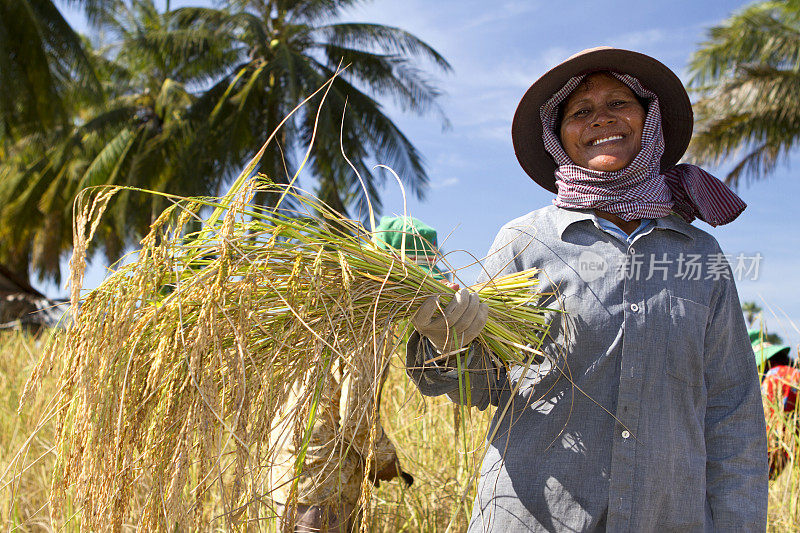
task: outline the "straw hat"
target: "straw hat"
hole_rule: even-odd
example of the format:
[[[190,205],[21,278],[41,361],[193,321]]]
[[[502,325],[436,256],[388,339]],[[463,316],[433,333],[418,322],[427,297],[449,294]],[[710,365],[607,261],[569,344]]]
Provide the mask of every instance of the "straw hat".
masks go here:
[[[636,52],[608,47],[597,47],[581,51],[547,72],[528,89],[518,105],[512,124],[512,138],[516,155],[525,172],[540,185],[553,192],[557,192],[554,175],[557,165],[544,146],[540,113],[540,107],[572,77],[600,71],[613,71],[634,76],[648,89],[656,94],[659,99],[665,148],[661,163],[662,171],[676,164],[685,152],[691,137],[693,122],[693,114],[690,100],[680,79],[666,66],[652,57]]]

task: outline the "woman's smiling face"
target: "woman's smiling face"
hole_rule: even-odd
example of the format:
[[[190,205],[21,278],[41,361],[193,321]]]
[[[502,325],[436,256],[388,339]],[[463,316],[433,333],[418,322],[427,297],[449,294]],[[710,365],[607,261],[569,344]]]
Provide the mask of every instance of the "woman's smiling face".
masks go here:
[[[563,116],[559,132],[561,143],[566,153],[576,165],[593,170],[608,172],[618,171],[630,164],[641,149],[642,134],[646,112],[629,87],[607,72],[588,75],[575,90],[568,96],[563,105]]]

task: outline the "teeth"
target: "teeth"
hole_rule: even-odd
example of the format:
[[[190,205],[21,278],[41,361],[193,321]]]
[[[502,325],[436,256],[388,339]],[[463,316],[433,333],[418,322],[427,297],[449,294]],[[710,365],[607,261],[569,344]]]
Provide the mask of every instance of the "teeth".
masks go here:
[[[606,142],[614,140],[618,140],[624,138],[620,135],[615,135],[599,139],[592,142],[592,146],[600,144]]]

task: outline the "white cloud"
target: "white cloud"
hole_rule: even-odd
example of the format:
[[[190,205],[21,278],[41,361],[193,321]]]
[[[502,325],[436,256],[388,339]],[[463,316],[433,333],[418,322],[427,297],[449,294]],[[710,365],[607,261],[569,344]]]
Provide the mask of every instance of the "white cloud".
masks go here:
[[[663,29],[648,29],[650,30],[639,31],[625,34],[614,40],[614,44],[619,47],[635,50],[645,49],[667,41],[670,35]]]
[[[442,180],[436,180],[430,183],[430,187],[433,189],[441,189],[445,188],[452,187],[460,183],[460,179],[456,177],[450,177]]]
[[[508,121],[501,124],[490,125],[477,128],[473,137],[489,140],[499,141],[505,143],[509,143],[511,138],[511,123]]]
[[[572,55],[575,51],[571,51],[564,47],[556,46],[545,49],[540,55],[538,60],[544,68],[541,73],[543,74],[545,70],[549,70],[562,62]]]
[[[467,166],[465,159],[452,151],[445,151],[438,154],[433,163],[435,168],[455,168],[453,167],[463,168]]]
[[[489,11],[478,17],[468,20],[464,25],[459,28],[459,31],[463,31],[472,30],[476,28],[484,28],[502,21],[525,14],[529,14],[543,5],[538,2],[533,2],[526,0],[521,0],[517,1],[508,1],[503,3],[503,5],[493,10]]]

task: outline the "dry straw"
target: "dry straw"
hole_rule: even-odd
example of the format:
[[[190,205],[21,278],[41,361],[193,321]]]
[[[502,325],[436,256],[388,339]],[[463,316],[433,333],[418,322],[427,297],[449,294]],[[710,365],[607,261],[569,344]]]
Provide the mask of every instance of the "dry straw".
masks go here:
[[[171,199],[174,203],[154,223],[134,261],[119,267],[97,288],[79,300],[77,287],[73,291],[73,322],[48,348],[25,391],[29,397],[55,357],[65,361],[56,399],[56,460],[49,503],[55,525],[78,519],[82,530],[118,530],[131,523],[141,530],[181,530],[217,528],[268,530],[277,526],[269,472],[280,450],[274,429],[285,426],[300,453],[295,472],[299,474],[319,403],[332,369],[348,374],[353,355],[371,351],[380,342],[397,349],[408,334],[408,319],[424,298],[438,293],[445,304],[453,290],[413,263],[404,262],[403,252],[378,249],[370,232],[292,185],[279,187],[262,178],[249,179],[254,161],[235,182],[230,194],[218,199]],[[488,323],[479,340],[507,365],[529,362],[546,330],[535,271],[525,271],[473,288],[490,307]],[[81,280],[87,242],[113,190],[100,189],[83,196],[77,208],[76,243],[72,279]],[[283,196],[279,208],[267,209],[251,204],[252,195],[266,188]],[[345,435],[336,434],[334,450],[347,446]],[[64,516],[63,509],[78,508],[77,516]],[[296,501],[296,487],[292,487],[289,510]],[[372,390],[378,396],[379,378]],[[295,401],[287,416],[286,404]]]

